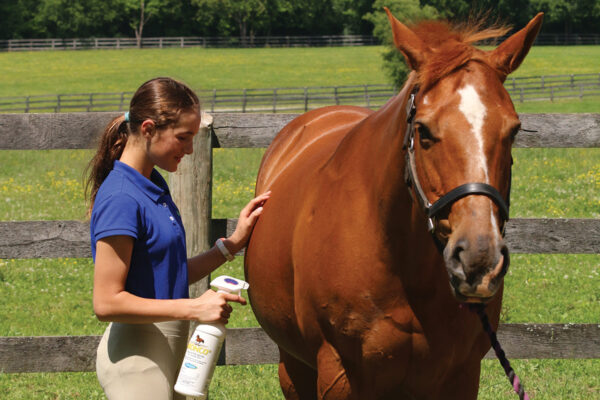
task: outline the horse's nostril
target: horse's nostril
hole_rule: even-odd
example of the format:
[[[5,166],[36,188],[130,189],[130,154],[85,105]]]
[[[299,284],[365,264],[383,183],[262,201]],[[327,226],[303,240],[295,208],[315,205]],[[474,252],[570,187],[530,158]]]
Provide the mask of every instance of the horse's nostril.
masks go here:
[[[462,262],[461,257],[462,253],[466,250],[466,244],[464,240],[459,240],[456,244],[452,252],[452,257],[455,261],[460,262]]]
[[[502,270],[500,276],[501,277],[503,277],[507,272],[510,262],[510,257],[508,247],[505,245],[503,245],[500,251],[503,257],[503,263]]]
[[[460,262],[460,255],[464,250],[462,247],[458,246],[454,249],[452,257],[455,259],[455,260]]]

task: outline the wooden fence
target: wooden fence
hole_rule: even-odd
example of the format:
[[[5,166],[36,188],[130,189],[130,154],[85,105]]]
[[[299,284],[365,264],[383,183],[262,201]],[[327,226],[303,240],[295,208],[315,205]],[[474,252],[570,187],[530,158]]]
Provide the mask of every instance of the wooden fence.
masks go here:
[[[196,135],[194,153],[183,160],[177,173],[171,175],[171,188],[184,220],[191,254],[205,248],[217,238],[231,233],[237,221],[231,219],[210,219],[212,148],[266,147],[281,128],[295,116],[290,114],[219,114],[214,116],[214,123]],[[92,148],[100,132],[115,113],[67,113],[61,114],[0,114],[0,150],[47,149],[75,149]],[[93,371],[99,336],[46,336],[42,337],[0,337],[0,373]],[[509,358],[600,358],[600,323],[586,324],[502,324],[498,334]],[[0,259],[75,257],[90,257],[88,224],[80,221],[0,221]],[[512,253],[600,253],[600,219],[548,219],[514,218],[507,225],[507,243]],[[600,114],[522,114],[521,119],[524,127],[537,132],[520,132],[514,147],[555,147],[600,148]],[[276,346],[260,328],[230,329],[218,363],[225,365],[275,363],[279,360]],[[493,357],[491,350],[487,357]]]
[[[239,37],[152,37],[142,38],[141,48],[182,48],[199,47],[206,48],[293,47],[354,46],[379,45],[380,41],[376,37],[368,35],[308,35],[304,36],[256,36],[243,39]],[[138,48],[137,38],[51,38],[49,39],[16,39],[0,40],[0,51],[76,50],[101,49],[123,49]],[[534,45],[600,45],[600,34],[539,34]]]
[[[334,104],[349,104],[373,108],[377,108],[384,104],[397,91],[392,85],[378,84],[365,85],[275,88],[196,90],[208,112],[239,112],[246,113],[269,112],[305,112],[311,109]],[[0,113],[30,112],[80,112],[103,111],[125,111],[134,92],[118,92],[116,93],[90,93],[47,95],[0,97]],[[521,77],[509,78],[504,84],[514,102],[519,102],[549,100],[553,101],[562,98],[579,98],[600,96],[600,73]]]

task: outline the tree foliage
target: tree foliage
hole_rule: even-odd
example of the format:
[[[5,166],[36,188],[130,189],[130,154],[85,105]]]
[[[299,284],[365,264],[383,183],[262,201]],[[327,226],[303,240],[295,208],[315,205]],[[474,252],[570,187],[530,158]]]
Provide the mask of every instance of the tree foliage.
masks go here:
[[[436,9],[428,5],[421,6],[418,0],[375,0],[373,7],[374,11],[365,15],[365,18],[373,23],[374,27],[373,34],[380,39],[386,48],[383,54],[384,63],[383,66],[390,79],[396,87],[401,87],[409,72],[409,69],[402,54],[395,47],[393,41],[392,34],[388,19],[386,14],[383,10],[384,5],[388,7],[394,16],[405,24],[416,23],[421,20],[428,19],[433,19],[440,16]]]
[[[600,0],[530,0],[533,9],[546,12],[545,23],[554,27],[557,31],[560,29],[567,34],[575,32],[586,32],[586,27],[595,26],[590,32],[598,33],[600,25]]]
[[[520,28],[539,11],[546,11],[546,20],[542,28],[542,33],[557,32],[597,33],[600,25],[600,0],[353,0],[0,0],[0,10],[4,20],[0,27],[0,39],[18,38],[131,37],[136,32],[145,36],[227,36],[238,37],[242,40],[252,40],[253,36],[276,35],[371,34],[375,23],[382,15],[382,6],[387,5],[402,21],[408,21],[414,15],[438,15],[444,18],[462,20],[474,15],[488,14],[491,20],[498,20]],[[380,24],[374,34],[380,36],[385,24]]]

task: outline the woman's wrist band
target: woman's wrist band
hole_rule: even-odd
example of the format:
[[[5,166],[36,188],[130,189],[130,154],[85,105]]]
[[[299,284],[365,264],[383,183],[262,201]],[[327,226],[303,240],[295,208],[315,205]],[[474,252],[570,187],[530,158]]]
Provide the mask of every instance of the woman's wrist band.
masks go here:
[[[224,257],[225,257],[227,261],[233,261],[235,257],[231,254],[227,248],[224,243],[224,238],[221,238],[217,240],[215,244],[216,246]]]

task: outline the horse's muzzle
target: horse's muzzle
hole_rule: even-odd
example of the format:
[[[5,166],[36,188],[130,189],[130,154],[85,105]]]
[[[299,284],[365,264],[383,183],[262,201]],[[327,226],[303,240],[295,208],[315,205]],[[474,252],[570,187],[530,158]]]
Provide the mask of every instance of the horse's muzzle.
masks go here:
[[[493,246],[489,245],[490,241],[483,237],[479,237],[475,244],[466,240],[450,241],[443,252],[450,283],[454,295],[461,303],[486,303],[492,299],[502,284],[502,280],[508,269],[510,261],[508,249],[502,240],[498,245]]]

